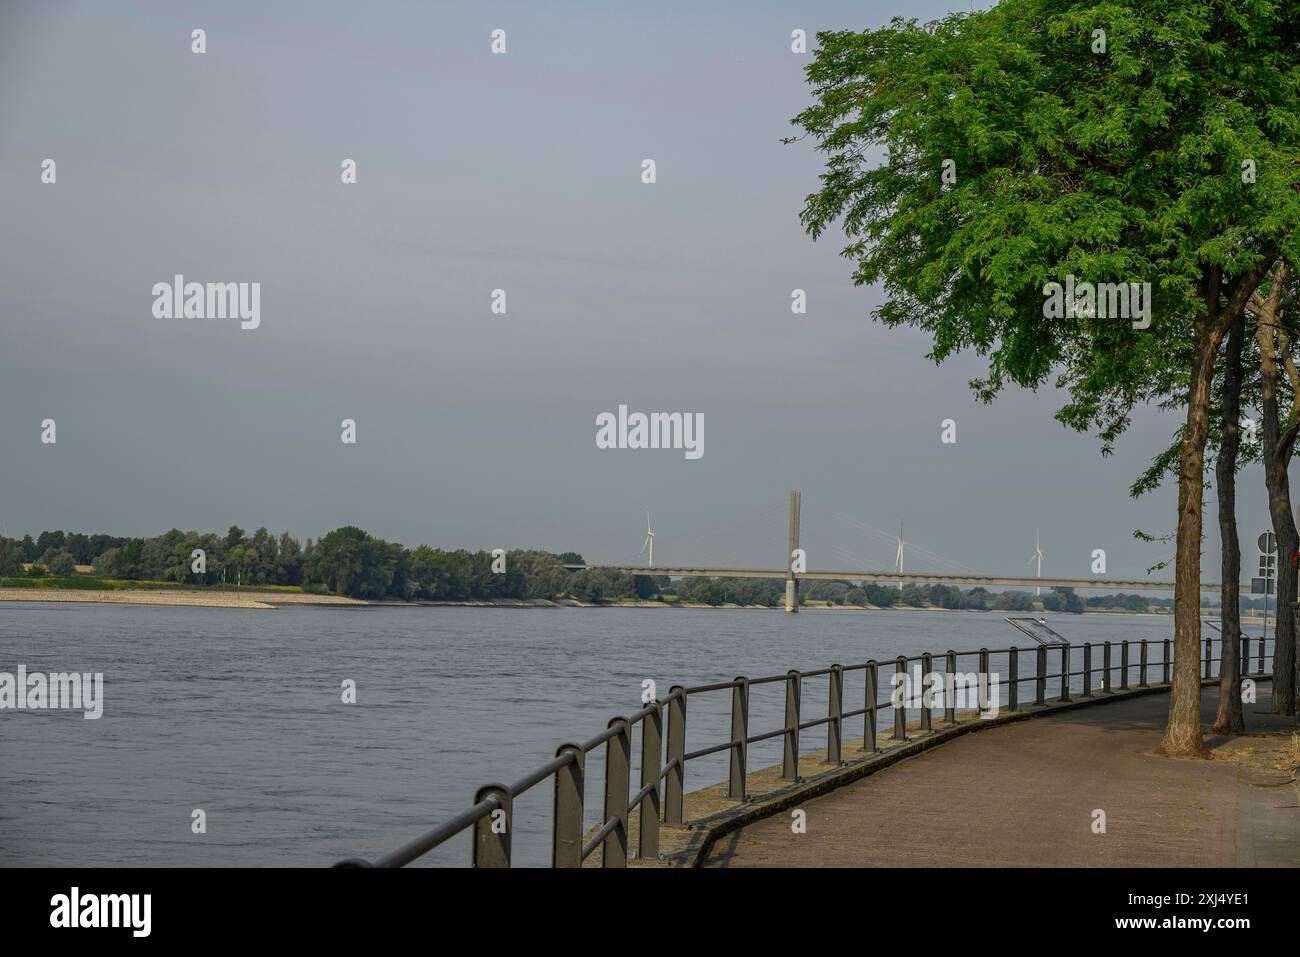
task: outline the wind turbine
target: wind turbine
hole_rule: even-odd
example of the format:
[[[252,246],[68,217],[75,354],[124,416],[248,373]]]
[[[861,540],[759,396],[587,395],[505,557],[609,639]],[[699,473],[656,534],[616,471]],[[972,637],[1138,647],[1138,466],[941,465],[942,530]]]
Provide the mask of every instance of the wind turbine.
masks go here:
[[[647,527],[646,538],[641,549],[641,553],[645,553],[648,547],[649,550],[647,567],[653,567],[653,547],[655,535],[651,528],[650,521],[650,517],[648,509],[646,513],[647,523]]]
[[[903,536],[903,523],[900,519],[900,531],[897,540],[897,547],[895,563],[895,572],[901,575],[903,571],[903,566],[905,546],[907,543]],[[903,589],[903,583],[901,579],[898,583],[898,587],[900,591]]]
[[[1036,577],[1041,578],[1041,568],[1042,560],[1045,554],[1041,549],[1039,541],[1039,531],[1036,527],[1035,544],[1035,551],[1028,560],[1027,564],[1032,564],[1037,563],[1036,573]],[[1041,597],[1041,586],[1036,587],[1036,597]]]

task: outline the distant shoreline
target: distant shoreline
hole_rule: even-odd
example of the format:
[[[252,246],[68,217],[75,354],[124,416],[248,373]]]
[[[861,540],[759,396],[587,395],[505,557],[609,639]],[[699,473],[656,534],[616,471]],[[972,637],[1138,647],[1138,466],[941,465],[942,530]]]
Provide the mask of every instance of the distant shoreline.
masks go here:
[[[346,607],[493,607],[516,608],[626,608],[745,610],[783,611],[782,606],[650,601],[619,601],[596,604],[569,599],[555,600],[532,600],[506,599],[490,601],[369,601],[331,595],[319,595],[297,592],[242,589],[239,593],[204,589],[129,589],[91,590],[0,586],[0,601],[150,605],[180,607],[210,607],[270,610],[283,605],[302,605]],[[881,611],[934,612],[981,611],[992,614],[1064,616],[1072,613],[999,609],[948,609],[939,607],[801,604],[800,612],[817,611],[846,612]],[[1086,609],[1082,614],[1120,614],[1173,619],[1172,613],[1138,612],[1108,609]],[[1261,617],[1242,617],[1242,623],[1261,623]],[[1217,609],[1202,609],[1202,615],[1214,614]]]
[[[7,586],[0,588],[0,601],[17,601],[59,603],[158,605],[180,607],[216,607],[262,609],[268,610],[284,604],[341,605],[364,605],[368,603],[345,597],[243,590],[239,593],[190,589],[114,589],[94,590],[46,588],[28,588]]]

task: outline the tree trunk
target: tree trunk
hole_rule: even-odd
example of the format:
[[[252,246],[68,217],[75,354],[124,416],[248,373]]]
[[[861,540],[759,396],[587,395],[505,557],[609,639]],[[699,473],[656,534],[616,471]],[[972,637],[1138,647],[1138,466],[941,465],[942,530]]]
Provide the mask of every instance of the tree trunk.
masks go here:
[[[1210,395],[1215,357],[1224,332],[1216,323],[1217,311],[1212,305],[1209,320],[1197,322],[1194,356],[1190,374],[1187,414],[1179,460],[1178,521],[1176,538],[1174,659],[1168,721],[1158,752],[1171,757],[1207,757],[1200,721],[1200,555],[1203,526],[1203,475],[1205,446],[1208,434]],[[1209,297],[1218,298],[1218,273],[1211,276]]]
[[[1256,335],[1261,351],[1261,426],[1263,459],[1270,514],[1278,548],[1277,559],[1276,616],[1273,667],[1273,713],[1288,715],[1295,714],[1295,611],[1297,571],[1291,562],[1297,548],[1297,530],[1291,507],[1288,470],[1295,440],[1283,438],[1277,397],[1278,373],[1274,340],[1278,325],[1281,292],[1286,276],[1286,267],[1280,265],[1274,277],[1273,287],[1259,318]]]
[[[1242,666],[1240,654],[1241,640],[1239,592],[1241,556],[1235,508],[1235,476],[1240,438],[1240,396],[1242,381],[1241,358],[1245,334],[1244,316],[1232,326],[1225,346],[1221,418],[1221,438],[1216,464],[1216,485],[1219,509],[1218,514],[1222,546],[1221,579],[1221,612],[1222,646],[1219,700],[1216,718],[1211,730],[1217,734],[1239,735],[1245,733],[1240,684]]]
[[[1208,266],[1202,277],[1201,290],[1204,300],[1204,314],[1194,322],[1194,348],[1188,388],[1187,418],[1180,450],[1178,521],[1176,543],[1174,661],[1168,721],[1158,752],[1171,757],[1207,757],[1200,725],[1200,552],[1203,523],[1202,496],[1205,445],[1208,434],[1210,395],[1215,360],[1219,346],[1232,324],[1243,315],[1247,303],[1277,259],[1276,246],[1267,243],[1258,263],[1230,285],[1225,301],[1221,269]]]

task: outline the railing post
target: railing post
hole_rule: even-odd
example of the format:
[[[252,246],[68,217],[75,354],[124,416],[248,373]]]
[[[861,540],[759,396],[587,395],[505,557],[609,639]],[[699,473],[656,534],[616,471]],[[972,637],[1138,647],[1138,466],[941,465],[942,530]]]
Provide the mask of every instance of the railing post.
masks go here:
[[[897,702],[894,706],[894,722],[893,739],[906,741],[906,707],[907,703],[906,670],[906,657],[898,656],[896,660],[896,676],[902,676],[902,680],[895,679],[895,686],[891,693],[891,702]]]
[[[1081,697],[1088,698],[1092,696],[1092,657],[1091,653],[1092,649],[1090,642],[1085,642],[1083,648],[1083,689]]]
[[[1121,671],[1120,690],[1128,690],[1128,683],[1130,663],[1129,644],[1129,639],[1124,639],[1121,643]]]
[[[641,860],[659,859],[659,835],[662,786],[660,782],[662,767],[663,712],[658,700],[652,702],[655,711],[642,720],[641,787],[653,786],[639,808],[639,826],[638,855]]]
[[[602,868],[626,868],[628,848],[628,808],[630,773],[630,726],[627,718],[617,717],[610,720],[608,728],[618,728],[618,733],[606,741],[604,823],[617,819],[620,823],[603,840]]]
[[[1018,649],[1013,645],[1009,650],[1009,668],[1008,697],[1008,710],[1014,712],[1018,710],[1018,686],[1019,682],[1018,669]]]
[[[866,709],[864,716],[864,730],[862,751],[873,753],[878,752],[876,727],[878,694],[878,663],[872,658],[866,665],[864,705]]]
[[[1263,675],[1265,672],[1265,663],[1267,636],[1263,633],[1259,643],[1258,674]],[[1276,625],[1275,627],[1275,636],[1276,634]]]
[[[983,676],[983,688],[991,689],[990,662],[990,653],[988,649],[982,647],[979,651],[979,674]],[[991,702],[991,690],[985,692],[987,700],[980,700],[980,683],[977,679],[976,692],[977,703],[976,710],[980,715],[984,713],[986,705]]]
[[[1243,677],[1249,673],[1250,652],[1250,637],[1243,633],[1240,636],[1240,644],[1239,661],[1241,662],[1240,673]]]
[[[567,753],[573,755],[573,761],[555,773],[552,866],[556,868],[580,868],[582,863],[585,754],[580,746],[572,743],[561,745],[556,752],[557,758]]]
[[[1140,662],[1139,687],[1148,687],[1148,640],[1143,638],[1140,642]]]
[[[932,719],[931,708],[927,701],[927,686],[930,681],[933,668],[933,659],[931,654],[927,652],[921,655],[922,662],[920,697],[920,722],[922,731],[932,731]]]
[[[1071,646],[1067,644],[1061,646],[1061,665],[1060,688],[1059,700],[1062,702],[1067,702],[1071,700],[1070,696],[1069,685],[1071,657]]]
[[[745,786],[747,769],[747,751],[749,696],[749,683],[747,678],[741,676],[736,678],[732,691],[731,739],[732,741],[728,795],[729,799],[742,802],[746,800]]]
[[[1169,639],[1164,639],[1163,644],[1162,677],[1162,683],[1168,685],[1170,681],[1171,653],[1171,643]]]
[[[1212,635],[1207,635],[1205,641],[1205,665],[1204,676],[1207,680],[1212,677],[1213,639]]]
[[[832,664],[829,678],[827,750],[827,762],[836,765],[842,764],[843,667],[838,664]]]
[[[474,826],[474,836],[472,856],[472,867],[477,868],[510,868],[512,817],[512,804],[510,790],[502,784],[490,784],[479,788],[475,795],[474,804],[494,795],[500,803],[500,807],[477,821]]]
[[[1108,639],[1103,646],[1103,662],[1102,689],[1103,693],[1108,694],[1112,693],[1112,652],[1111,643]]]
[[[787,673],[785,705],[785,727],[782,780],[798,781],[799,736],[801,676],[798,671],[792,670]]]
[[[949,649],[946,656],[945,695],[945,702],[944,721],[951,724],[956,724],[955,689],[956,655],[955,650]]]
[[[684,764],[686,721],[686,692],[683,686],[673,686],[670,690],[670,695],[675,695],[669,703],[667,737],[667,761],[672,765],[666,777],[664,799],[664,824],[674,826],[682,826],[684,788]]]
[[[1046,705],[1046,691],[1047,651],[1045,645],[1039,645],[1037,649],[1036,672],[1036,687],[1035,704],[1041,706]]]

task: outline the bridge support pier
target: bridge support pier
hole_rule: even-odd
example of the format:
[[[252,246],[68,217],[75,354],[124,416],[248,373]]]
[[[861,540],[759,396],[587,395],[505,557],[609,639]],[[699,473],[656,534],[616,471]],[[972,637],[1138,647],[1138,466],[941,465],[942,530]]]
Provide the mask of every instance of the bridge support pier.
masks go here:
[[[786,583],[785,604],[785,612],[796,613],[798,609],[798,582],[796,576],[796,557],[799,552],[801,496],[799,491],[791,490],[789,498],[788,551],[786,564],[789,571],[789,576]],[[801,571],[807,566],[801,566]]]

